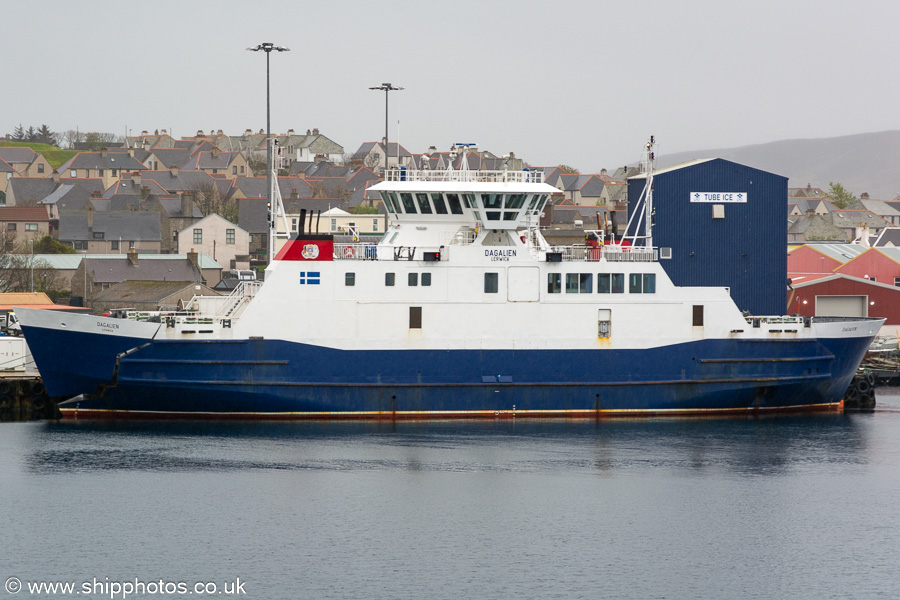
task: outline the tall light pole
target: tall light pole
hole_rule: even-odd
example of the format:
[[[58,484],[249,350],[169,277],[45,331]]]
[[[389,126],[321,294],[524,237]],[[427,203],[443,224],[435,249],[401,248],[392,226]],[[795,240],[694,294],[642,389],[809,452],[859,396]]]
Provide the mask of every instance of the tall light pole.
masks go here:
[[[385,147],[384,149],[385,157],[384,176],[386,182],[387,179],[389,147],[388,140],[388,127],[389,123],[388,110],[388,104],[389,92],[403,90],[403,87],[395,86],[390,83],[383,83],[379,86],[375,86],[368,88],[371,90],[383,90],[385,93]],[[398,164],[399,162],[399,144],[398,146]]]
[[[266,109],[267,113],[266,136],[267,170],[267,190],[266,197],[267,201],[268,219],[270,230],[267,243],[269,247],[267,249],[267,262],[271,264],[272,256],[274,251],[273,244],[274,239],[271,233],[271,228],[274,227],[274,221],[272,201],[272,179],[271,174],[273,161],[271,139],[270,112],[270,62],[269,58],[272,51],[283,52],[290,51],[290,49],[285,47],[277,46],[272,43],[262,43],[255,47],[247,48],[247,50],[256,52],[261,51],[266,52]]]

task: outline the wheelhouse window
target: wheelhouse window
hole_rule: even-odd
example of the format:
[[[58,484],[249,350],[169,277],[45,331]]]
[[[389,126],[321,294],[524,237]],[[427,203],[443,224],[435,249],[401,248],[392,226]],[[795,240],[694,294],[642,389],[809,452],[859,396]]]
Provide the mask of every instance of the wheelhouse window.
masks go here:
[[[476,202],[474,194],[468,193],[463,194],[463,201],[466,208],[476,208]]]
[[[425,272],[427,273],[422,273],[421,280],[421,285],[424,286],[431,286],[431,273]]]
[[[421,214],[432,214],[432,210],[428,198],[427,194],[423,193],[417,193],[416,196],[420,211]]]
[[[547,291],[551,294],[556,294],[561,293],[561,274],[557,273],[548,273],[548,287]]]
[[[412,272],[408,274],[408,286],[413,287],[418,285],[418,273]]]
[[[496,273],[484,273],[484,293],[498,293],[499,287],[499,274],[495,272]]]
[[[431,195],[432,203],[434,204],[435,212],[438,214],[447,214],[447,207],[444,201],[443,196],[439,193],[432,193]]]
[[[390,287],[395,285],[395,273],[391,272],[387,273],[385,273],[385,286],[386,286]]]
[[[460,202],[458,194],[447,194],[447,200],[449,204],[450,208],[452,214],[463,214],[463,210]]]
[[[401,193],[400,195],[403,206],[405,212],[409,214],[415,214],[417,213],[413,199],[411,193]]]
[[[345,273],[345,286],[355,286],[355,273],[351,272],[347,272],[349,273]]]

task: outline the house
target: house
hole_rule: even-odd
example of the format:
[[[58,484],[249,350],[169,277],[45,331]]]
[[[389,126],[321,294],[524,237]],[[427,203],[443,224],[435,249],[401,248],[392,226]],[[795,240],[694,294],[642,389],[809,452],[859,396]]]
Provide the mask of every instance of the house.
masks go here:
[[[788,219],[787,242],[796,242],[825,241],[844,242],[849,241],[846,232],[833,224],[826,214],[807,214]]]
[[[134,157],[134,148],[126,151],[113,151],[105,149],[98,152],[80,152],[57,170],[62,177],[66,175],[75,179],[86,179],[94,177],[101,180],[105,189],[111,186],[126,172],[145,169],[144,165]]]
[[[868,193],[862,193],[858,201],[847,207],[849,209],[855,209],[869,211],[877,215],[892,225],[896,226],[900,225],[900,210],[891,205],[888,201],[870,199]]]
[[[250,243],[250,235],[248,231],[216,214],[211,214],[177,232],[177,244],[179,251],[199,252],[211,256],[216,262],[225,266],[229,269],[249,269],[250,265],[249,247]]]
[[[385,158],[384,142],[364,142],[353,155],[354,161],[377,172],[383,171],[385,162]],[[396,168],[400,166],[410,167],[412,163],[412,154],[401,145],[399,145],[395,142],[388,143],[388,168]]]
[[[106,212],[90,209],[82,211],[65,211],[61,213],[60,224],[59,241],[72,246],[76,250],[102,254],[107,253],[112,254],[123,253],[128,250],[136,250],[146,253],[159,253],[161,249],[161,220],[159,212],[136,212],[132,211]]]
[[[0,160],[0,206],[4,206],[7,204],[6,193],[9,179],[15,175],[15,171],[13,167],[1,159]]]
[[[56,172],[50,177],[14,177],[9,180],[7,192],[7,206],[35,206],[43,204],[55,204],[54,209],[50,210],[51,218],[58,218],[58,209],[63,208],[62,197],[71,190],[75,192],[72,199],[76,197],[83,198],[102,193],[105,188],[101,179],[74,179],[60,176]],[[56,192],[56,198],[48,203],[46,199]],[[63,209],[76,210],[75,206]],[[84,202],[80,201],[80,205],[77,209],[81,208]]]
[[[0,252],[9,252],[17,246],[22,246],[32,240],[37,240],[50,234],[50,220],[46,209],[42,207],[13,207],[0,207]]]
[[[217,268],[213,269],[201,269],[201,262],[198,254],[192,253],[181,255],[142,255],[132,251],[120,255],[92,256],[85,256],[72,274],[71,281],[72,295],[88,299],[117,283],[125,281],[187,281],[207,284],[207,276],[217,280],[221,277],[222,267],[213,261]],[[81,255],[65,255],[72,257]]]
[[[605,190],[606,182],[598,175],[584,175],[563,173],[554,177],[554,183],[550,183],[576,205],[585,206],[609,206],[609,193]]]
[[[36,152],[30,148],[25,146],[2,146],[0,149],[0,161],[4,162],[13,170],[12,177],[46,177],[50,176],[53,170],[48,160],[41,154]]]
[[[250,172],[247,160],[240,152],[221,152],[216,146],[210,150],[195,152],[186,163],[180,166],[186,170],[192,170],[205,172],[211,175],[224,175],[229,178],[234,178],[240,176],[248,176]]]
[[[323,160],[333,163],[343,163],[344,150],[342,146],[320,133],[318,127],[311,130],[307,130],[306,135],[295,135],[293,130],[289,130],[287,134],[275,136],[277,141],[278,147],[282,149],[284,160],[283,168],[290,168],[293,162],[312,162],[318,160]]]
[[[127,280],[115,284],[104,290],[97,292],[88,302],[94,313],[98,314],[119,309],[131,309],[141,311],[167,311],[180,310],[196,295],[214,296],[220,293],[204,284],[191,281],[157,281]]]

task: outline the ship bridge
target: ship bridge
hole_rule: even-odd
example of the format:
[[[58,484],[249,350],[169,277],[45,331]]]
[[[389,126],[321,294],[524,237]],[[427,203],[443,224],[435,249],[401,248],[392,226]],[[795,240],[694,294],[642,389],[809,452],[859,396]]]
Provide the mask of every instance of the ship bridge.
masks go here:
[[[543,173],[526,171],[412,170],[394,169],[388,171],[386,180],[370,188],[380,193],[393,224],[421,227],[435,226],[441,229],[467,227],[473,230],[514,230],[537,227],[541,212],[551,195],[559,190],[543,182]]]

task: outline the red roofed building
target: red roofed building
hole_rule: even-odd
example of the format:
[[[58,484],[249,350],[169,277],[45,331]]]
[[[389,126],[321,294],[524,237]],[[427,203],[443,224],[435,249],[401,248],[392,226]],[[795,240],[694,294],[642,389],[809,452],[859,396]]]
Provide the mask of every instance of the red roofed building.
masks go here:
[[[900,248],[894,247],[872,247],[833,271],[838,273],[900,287]]]

